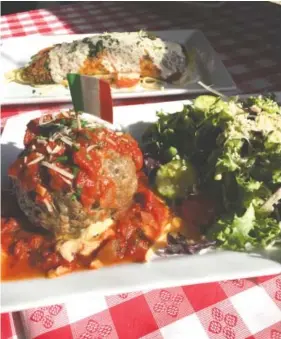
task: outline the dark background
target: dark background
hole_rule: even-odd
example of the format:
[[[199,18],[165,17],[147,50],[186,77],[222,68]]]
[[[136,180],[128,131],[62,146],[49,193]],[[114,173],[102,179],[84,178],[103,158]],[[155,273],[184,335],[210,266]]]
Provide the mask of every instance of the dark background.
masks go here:
[[[199,6],[199,11],[210,11],[209,7],[210,8],[214,8],[214,11],[222,5],[228,3],[223,1],[215,1],[209,2],[203,1],[197,2],[199,1],[185,1],[177,2],[177,5],[175,7],[174,1],[169,1],[161,2],[161,8],[159,8],[159,2],[149,1],[142,2],[138,1],[127,1],[134,5],[133,6],[154,9],[158,12],[162,7],[168,7],[169,11],[173,11],[179,7],[179,11],[184,10],[184,11],[191,6],[193,8]],[[9,14],[18,13],[31,10],[43,8],[50,8],[58,6],[62,6],[70,4],[74,5],[79,3],[83,3],[83,1],[1,1],[1,16]],[[201,4],[205,4],[206,8],[202,7]]]
[[[75,4],[79,2],[80,1],[65,1],[63,2],[57,1],[9,1],[1,1],[1,16],[3,16],[9,14],[17,13],[36,9],[43,8],[48,8],[56,6],[61,6],[66,5],[71,3]]]

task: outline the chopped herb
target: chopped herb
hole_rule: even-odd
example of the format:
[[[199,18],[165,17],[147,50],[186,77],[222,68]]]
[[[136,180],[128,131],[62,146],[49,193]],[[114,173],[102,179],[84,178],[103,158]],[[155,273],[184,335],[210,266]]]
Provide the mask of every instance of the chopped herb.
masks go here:
[[[76,119],[71,121],[71,126],[69,126],[73,129],[77,129],[78,128],[77,121]],[[81,122],[81,127],[83,127],[83,128],[87,126],[88,124],[88,122],[84,120],[79,121]]]
[[[103,45],[103,41],[101,40],[99,40],[96,45],[96,54],[100,53],[104,49]]]
[[[32,91],[33,94],[37,92],[36,91],[34,88]]]
[[[34,59],[38,57],[38,53],[33,55],[32,54],[31,59]]]
[[[73,175],[76,177],[79,172],[80,169],[78,168],[80,167],[74,166],[72,168]]]
[[[81,120],[81,127],[86,127],[89,123],[87,121],[83,120]]]
[[[68,158],[67,156],[58,156],[60,157],[56,158],[56,161],[59,162],[65,162],[69,159]]]
[[[82,192],[82,187],[77,187],[76,189],[76,193],[75,193],[77,197],[80,197]]]
[[[86,157],[88,160],[92,160],[91,156],[88,154],[87,153]]]
[[[71,127],[73,129],[77,129],[78,125],[77,127],[77,120],[72,120],[70,128]]]
[[[98,53],[99,53],[104,49],[103,42],[102,40],[97,40],[99,41],[95,44],[92,42],[90,38],[84,38],[82,41],[85,43],[87,43],[89,48],[89,52],[88,56],[91,57],[96,57]]]
[[[42,140],[46,140],[47,138],[41,135],[38,135],[37,138],[38,139]]]
[[[73,201],[78,200],[81,196],[82,191],[82,187],[77,187],[75,193],[72,194],[71,199]]]
[[[71,199],[72,201],[76,201],[77,199],[76,195],[74,194],[72,194]]]
[[[71,53],[75,52],[78,46],[78,41],[74,41],[69,51],[69,53]]]
[[[80,145],[78,144],[73,144],[73,146],[74,150],[78,151],[80,149]]]
[[[46,60],[44,64],[44,68],[48,71],[50,70],[49,67],[49,60]]]

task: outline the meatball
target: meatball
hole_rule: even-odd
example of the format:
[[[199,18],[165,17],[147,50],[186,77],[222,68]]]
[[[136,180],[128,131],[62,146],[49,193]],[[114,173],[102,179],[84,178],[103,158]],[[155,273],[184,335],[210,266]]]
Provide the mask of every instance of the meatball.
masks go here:
[[[106,192],[101,204],[96,203],[91,210],[85,209],[79,200],[73,198],[73,193],[69,192],[51,192],[52,204],[52,210],[48,211],[44,205],[36,204],[31,194],[23,190],[20,185],[17,185],[17,196],[20,207],[28,217],[32,223],[47,229],[55,233],[60,236],[70,237],[78,237],[80,234],[80,229],[89,227],[91,224],[106,218],[114,217],[118,212],[122,212],[130,206],[134,195],[137,189],[137,181],[136,168],[134,162],[128,157],[120,156],[116,153],[111,157],[103,160],[101,175],[111,178],[114,183],[116,188],[113,197],[110,189]]]
[[[119,132],[115,132],[100,126],[95,127],[80,120],[77,127],[75,116],[69,113],[53,118],[45,119],[43,123],[37,120],[28,125],[25,141],[26,146],[24,151],[10,168],[9,175],[14,179],[19,206],[33,224],[47,229],[61,239],[79,238],[82,230],[99,221],[115,217],[130,207],[138,185],[138,172],[142,166],[142,155],[137,143],[131,136]],[[83,128],[78,126],[83,122]]]
[[[137,189],[137,183],[136,168],[134,163],[130,157],[119,156],[116,152],[112,157],[104,159],[102,168],[106,175],[112,179],[116,186],[115,205],[117,209],[121,210],[129,206],[135,193]],[[110,205],[110,199],[109,202]]]

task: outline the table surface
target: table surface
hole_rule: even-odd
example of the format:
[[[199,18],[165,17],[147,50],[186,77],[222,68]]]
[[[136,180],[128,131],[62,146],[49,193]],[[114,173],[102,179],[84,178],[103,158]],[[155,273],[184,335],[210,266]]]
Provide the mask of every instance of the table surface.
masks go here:
[[[96,296],[89,300],[81,298],[79,307],[69,302],[64,304],[1,315],[2,339],[15,338],[143,338],[149,339],[174,338],[201,339],[205,338],[250,339],[281,339],[281,275],[275,276],[237,280],[132,293],[121,294],[117,296]],[[156,30],[179,29],[200,29],[211,43],[237,84],[239,93],[268,92],[281,91],[281,40],[281,6],[266,2],[232,2],[217,6],[213,4],[205,7],[198,3],[176,2],[128,2],[94,1],[48,9],[42,9],[0,17],[1,35],[3,39],[34,34],[72,34],[111,31],[132,31],[141,29]],[[2,107],[2,123],[10,116],[34,110],[44,111],[61,107],[59,105],[18,105]],[[188,95],[173,97],[162,97],[114,101],[114,105],[130,105],[142,103],[188,99]]]

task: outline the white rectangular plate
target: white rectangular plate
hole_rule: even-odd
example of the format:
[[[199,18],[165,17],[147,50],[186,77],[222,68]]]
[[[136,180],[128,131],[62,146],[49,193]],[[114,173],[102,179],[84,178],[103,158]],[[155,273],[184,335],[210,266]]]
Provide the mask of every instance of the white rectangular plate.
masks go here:
[[[54,86],[48,91],[38,89],[33,93],[34,88],[30,86],[13,83],[7,83],[4,76],[5,73],[24,66],[30,61],[30,57],[35,54],[41,49],[45,48],[57,43],[65,42],[69,42],[89,36],[89,34],[84,35],[62,35],[42,36],[36,35],[25,37],[7,39],[2,42],[1,55],[1,79],[3,91],[2,100],[2,104],[17,104],[21,103],[28,104],[32,103],[67,102],[71,101],[69,90],[60,85]],[[236,89],[236,86],[227,70],[210,44],[203,34],[203,33],[197,30],[171,30],[169,31],[156,31],[155,34],[164,39],[180,43],[185,46],[187,51],[194,51],[195,59],[198,70],[198,78],[207,85],[212,85],[217,89],[221,91],[232,91]],[[149,90],[141,88],[131,89],[112,89],[112,95],[114,99],[136,98],[141,97],[155,96],[178,95],[188,93],[190,94],[195,93],[204,92],[205,90],[195,82],[190,83],[184,88],[178,86],[172,85],[165,86],[164,90]]]
[[[78,298],[83,294],[100,294],[107,295],[139,290],[159,288],[223,280],[274,274],[281,273],[281,253],[272,251],[263,255],[217,251],[200,255],[186,256],[175,256],[168,258],[160,258],[144,264],[127,264],[74,273],[54,279],[36,278],[38,279],[2,282],[1,287],[2,301],[2,312],[14,311],[56,303],[64,302],[70,298]],[[114,122],[128,130],[138,139],[147,125],[156,120],[156,111],[162,109],[168,112],[174,112],[182,108],[187,101],[172,102],[155,104],[120,107],[114,108]],[[17,116],[9,119],[3,132],[1,141],[2,147],[2,186],[5,185],[5,175],[8,167],[23,147],[23,139],[26,123],[31,119],[37,117],[39,112],[33,112]]]

